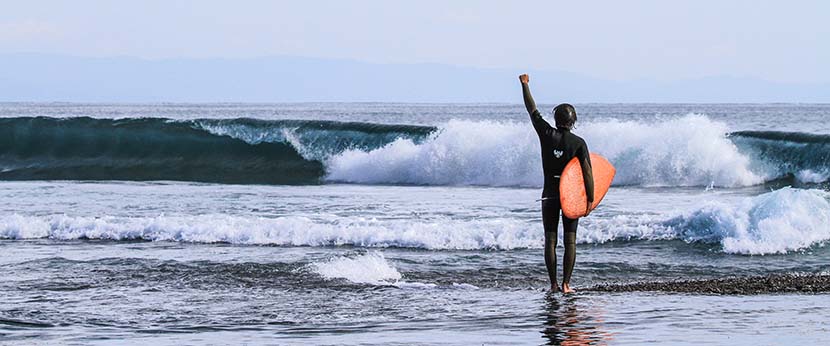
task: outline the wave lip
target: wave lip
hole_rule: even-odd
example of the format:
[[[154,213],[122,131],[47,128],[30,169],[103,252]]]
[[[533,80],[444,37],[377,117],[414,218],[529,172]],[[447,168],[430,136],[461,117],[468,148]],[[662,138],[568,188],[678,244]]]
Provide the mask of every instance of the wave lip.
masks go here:
[[[401,138],[409,139],[418,142],[437,129],[429,126],[383,124],[351,122],[295,120],[265,120],[240,118],[242,119],[202,119],[194,121],[194,127],[201,129],[218,136],[226,136],[241,140],[251,145],[258,145],[264,143],[279,143],[288,144],[298,151],[306,160],[322,161],[331,156],[347,150],[370,150],[375,149]]]

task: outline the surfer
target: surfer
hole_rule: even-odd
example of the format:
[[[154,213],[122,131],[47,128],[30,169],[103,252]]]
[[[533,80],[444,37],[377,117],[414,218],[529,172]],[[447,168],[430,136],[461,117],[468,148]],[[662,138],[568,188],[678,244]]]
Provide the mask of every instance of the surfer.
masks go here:
[[[583,139],[570,132],[577,119],[576,111],[572,105],[566,103],[560,104],[553,109],[553,113],[556,128],[551,127],[549,123],[542,118],[531,95],[529,87],[529,77],[526,73],[519,76],[522,87],[524,103],[540,140],[544,178],[544,186],[542,196],[542,214],[545,237],[545,246],[544,255],[552,291],[560,291],[557,282],[557,264],[556,259],[557,231],[560,213],[559,178],[567,163],[574,157],[578,158],[582,169],[587,199],[587,212],[591,211],[594,198],[594,184],[588,148]],[[563,223],[565,250],[563,258],[563,273],[562,290],[564,294],[573,292],[569,284],[575,261],[576,239],[576,233],[579,219],[571,219],[562,214]]]

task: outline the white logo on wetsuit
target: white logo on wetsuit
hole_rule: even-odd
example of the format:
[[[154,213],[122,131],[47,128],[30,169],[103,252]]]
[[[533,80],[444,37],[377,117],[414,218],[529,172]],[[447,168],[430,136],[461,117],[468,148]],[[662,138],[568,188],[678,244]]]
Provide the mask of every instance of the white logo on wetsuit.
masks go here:
[[[553,150],[553,153],[556,158],[561,158],[564,153],[562,150]]]

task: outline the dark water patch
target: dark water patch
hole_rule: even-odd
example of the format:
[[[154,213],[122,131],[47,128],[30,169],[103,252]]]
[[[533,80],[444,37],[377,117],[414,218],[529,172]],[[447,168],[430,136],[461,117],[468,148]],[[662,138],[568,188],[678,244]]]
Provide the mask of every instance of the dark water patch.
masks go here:
[[[0,317],[0,325],[4,325],[13,327],[24,328],[50,328],[55,326],[55,325],[48,323],[36,321],[22,320],[15,319],[5,318]]]
[[[90,289],[96,287],[90,284],[80,283],[76,284],[69,282],[48,282],[41,285],[31,286],[27,288],[29,289],[60,292],[61,291],[74,291],[85,290]]]
[[[830,145],[830,135],[795,132],[771,131],[738,131],[730,133],[730,137],[743,138],[751,138],[763,140],[801,144],[817,144]]]
[[[253,326],[183,326],[179,327],[175,327],[160,329],[148,328],[150,329],[141,329],[135,330],[136,333],[143,334],[175,334],[190,333],[213,332],[231,331],[232,332],[259,331],[265,330],[265,329]]]
[[[337,286],[337,282],[328,281],[307,269],[307,263],[228,263],[208,261],[180,261],[127,258],[109,258],[87,261],[70,260],[58,257],[33,260],[12,265],[12,270],[40,273],[36,276],[26,276],[12,283],[14,290],[34,292],[41,291],[55,292],[90,291],[136,287],[147,293],[186,289],[212,290],[231,289],[269,289],[273,288],[304,289],[311,287],[324,287]]]

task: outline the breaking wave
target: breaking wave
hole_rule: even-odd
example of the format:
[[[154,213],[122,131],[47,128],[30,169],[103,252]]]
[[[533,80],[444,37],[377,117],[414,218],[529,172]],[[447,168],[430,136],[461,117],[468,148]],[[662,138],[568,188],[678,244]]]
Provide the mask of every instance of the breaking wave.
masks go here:
[[[694,242],[716,244],[726,253],[751,255],[780,254],[804,250],[816,246],[824,246],[830,239],[830,192],[813,189],[808,190],[788,187],[757,196],[747,198],[736,204],[729,204],[716,201],[711,201],[696,209],[684,211],[672,215],[643,217],[619,215],[599,222],[592,230],[593,237],[587,241],[598,243],[606,241],[615,241],[636,239],[645,240],[670,240],[679,239],[690,243]]]
[[[176,120],[156,118],[112,119],[26,117],[0,119],[0,180],[172,180],[248,184],[315,184],[336,182],[375,184],[518,186],[539,187],[542,182],[538,141],[528,123],[454,120],[437,127],[301,120],[222,119]],[[610,120],[582,124],[575,132],[586,139],[591,151],[604,155],[617,167],[616,185],[660,186],[748,186],[788,177],[802,183],[822,183],[830,179],[830,136],[798,133],[744,131],[729,133],[725,124],[694,114],[651,122]]]
[[[539,248],[544,244],[540,220],[512,218],[459,219],[443,218],[409,220],[403,219],[375,219],[333,216],[326,220],[294,216],[274,218],[248,217],[214,214],[194,216],[124,217],[74,217],[63,215],[39,216],[10,215],[0,216],[0,239],[30,239],[47,238],[59,240],[91,239],[102,240],[133,240],[213,243],[217,242],[250,245],[388,247],[418,248],[432,250],[502,250]],[[597,244],[607,242],[681,240],[691,243],[711,244],[727,254],[781,254],[824,245],[830,238],[830,193],[821,190],[784,188],[779,190],[746,199],[735,205],[711,202],[698,208],[662,215],[619,215],[611,217],[594,217],[583,220],[577,238],[578,243]]]

